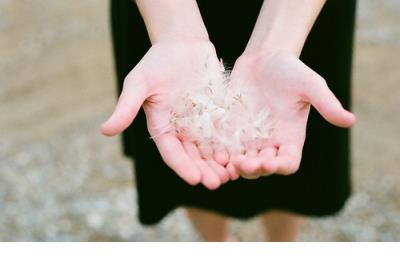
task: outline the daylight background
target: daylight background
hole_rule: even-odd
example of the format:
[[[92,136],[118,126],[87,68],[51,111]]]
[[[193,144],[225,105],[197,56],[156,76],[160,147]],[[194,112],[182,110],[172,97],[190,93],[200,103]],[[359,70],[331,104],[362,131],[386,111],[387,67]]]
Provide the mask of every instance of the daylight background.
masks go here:
[[[118,138],[105,138],[99,134],[99,124],[109,115],[115,101],[115,88],[109,28],[108,1],[88,0],[81,1],[19,0],[0,0],[0,241],[199,241],[182,210],[171,213],[161,224],[147,229],[138,223],[136,212],[136,194],[133,187],[131,163],[122,156]],[[400,128],[399,106],[400,102],[400,0],[359,0],[354,70],[354,109],[359,121],[353,131],[354,193],[343,212],[337,216],[309,220],[299,241],[400,241],[400,146],[399,142]],[[256,218],[247,222],[233,221],[231,229],[243,241],[262,241],[259,223]]]

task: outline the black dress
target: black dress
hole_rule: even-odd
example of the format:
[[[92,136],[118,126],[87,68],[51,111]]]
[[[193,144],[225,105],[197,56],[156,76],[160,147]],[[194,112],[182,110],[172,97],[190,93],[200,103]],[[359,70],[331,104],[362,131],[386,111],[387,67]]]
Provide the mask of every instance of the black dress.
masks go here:
[[[180,206],[188,206],[207,209],[221,214],[238,218],[248,218],[273,209],[280,209],[311,216],[322,216],[337,213],[343,207],[351,192],[350,169],[349,130],[335,127],[327,123],[313,108],[310,113],[307,129],[307,137],[303,153],[303,159],[299,170],[295,175],[262,177],[257,180],[240,179],[226,184],[214,191],[210,191],[202,186],[189,186],[165,165],[147,131],[143,109],[139,114],[136,120],[123,134],[123,145],[125,154],[135,159],[136,185],[138,191],[139,219],[143,224],[155,224],[172,210]],[[355,9],[355,0],[328,0],[310,34],[301,56],[304,62],[325,78],[330,87],[346,108],[350,106],[350,95],[353,37]],[[232,65],[237,57],[242,53],[251,33],[263,0],[240,0],[236,1],[220,0],[197,0],[211,40],[214,44],[220,57]],[[150,44],[144,24],[133,0],[112,0],[111,5],[113,39],[119,90],[122,86],[124,78],[143,56],[149,48]]]

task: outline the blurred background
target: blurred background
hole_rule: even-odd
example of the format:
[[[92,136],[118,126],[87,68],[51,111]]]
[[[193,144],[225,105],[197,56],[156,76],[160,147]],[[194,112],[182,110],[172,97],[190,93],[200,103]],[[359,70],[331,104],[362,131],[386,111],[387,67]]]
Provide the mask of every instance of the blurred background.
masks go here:
[[[199,241],[181,209],[172,213],[159,225],[145,228],[139,224],[136,214],[136,194],[133,187],[131,163],[122,156],[118,138],[104,138],[99,131],[99,124],[106,119],[113,108],[116,96],[109,27],[108,0],[62,1],[37,0],[0,0],[0,241]],[[400,0],[359,0],[355,53],[353,103],[359,121],[352,132],[353,142],[353,171],[354,193],[342,213],[333,217],[309,219],[300,241],[400,241],[400,117],[399,113],[400,99]],[[256,218],[246,222],[233,221],[231,228],[242,241],[263,241],[260,224]]]

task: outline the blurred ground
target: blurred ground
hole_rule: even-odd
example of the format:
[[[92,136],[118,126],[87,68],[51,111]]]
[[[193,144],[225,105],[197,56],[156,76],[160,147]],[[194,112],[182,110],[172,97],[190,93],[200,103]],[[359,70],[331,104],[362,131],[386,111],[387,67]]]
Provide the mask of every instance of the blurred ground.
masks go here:
[[[120,153],[119,139],[104,138],[99,133],[98,126],[109,114],[113,106],[115,94],[108,23],[108,2],[95,0],[75,1],[51,1],[47,0],[27,1],[0,0],[0,228],[0,241],[73,241],[100,240],[133,241],[194,241],[198,240],[181,209],[171,214],[160,224],[152,228],[143,228],[136,219],[135,191],[132,187],[131,165]],[[335,217],[310,220],[300,240],[306,241],[400,241],[400,174],[400,150],[399,145],[400,125],[398,111],[400,99],[400,31],[398,16],[400,12],[400,1],[394,0],[375,1],[361,0],[359,6],[355,69],[354,107],[359,121],[353,132],[354,182],[354,194],[343,212]],[[262,241],[259,223],[255,219],[247,222],[233,221],[232,230],[242,241]]]

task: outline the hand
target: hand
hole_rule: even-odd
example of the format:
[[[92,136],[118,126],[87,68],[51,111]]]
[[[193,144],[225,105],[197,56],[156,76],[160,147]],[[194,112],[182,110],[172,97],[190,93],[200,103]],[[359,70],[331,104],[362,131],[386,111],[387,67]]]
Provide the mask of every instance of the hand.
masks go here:
[[[188,183],[194,185],[200,183],[210,189],[216,189],[222,184],[228,181],[230,176],[224,166],[228,161],[226,156],[211,149],[199,149],[196,144],[177,135],[175,131],[169,129],[174,96],[188,91],[191,87],[195,87],[196,76],[206,63],[214,63],[220,65],[213,45],[208,40],[188,39],[183,40],[172,40],[156,42],[138,64],[127,76],[124,82],[123,89],[113,114],[102,126],[102,133],[108,136],[113,136],[119,134],[129,126],[134,119],[142,105],[146,115],[148,131],[154,140],[161,155],[166,164]]]
[[[295,56],[288,53],[278,53],[266,55],[244,53],[237,61],[233,67],[231,83],[249,83],[249,93],[256,99],[263,98],[265,105],[269,107],[273,126],[271,138],[255,144],[247,143],[248,148],[242,153],[231,153],[231,162],[242,176],[249,178],[256,178],[261,175],[278,174],[287,175],[292,174],[299,169],[306,132],[306,125],[311,103],[317,110],[329,123],[341,127],[351,127],[355,121],[355,116],[343,107],[328,87],[324,79],[304,64]]]

